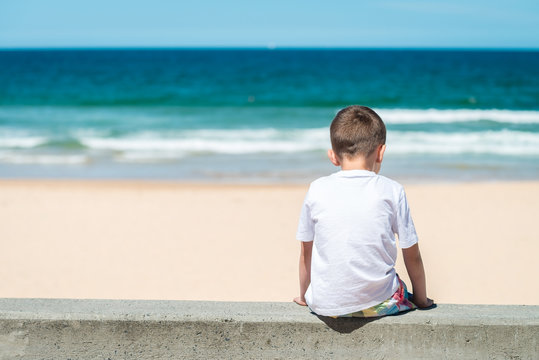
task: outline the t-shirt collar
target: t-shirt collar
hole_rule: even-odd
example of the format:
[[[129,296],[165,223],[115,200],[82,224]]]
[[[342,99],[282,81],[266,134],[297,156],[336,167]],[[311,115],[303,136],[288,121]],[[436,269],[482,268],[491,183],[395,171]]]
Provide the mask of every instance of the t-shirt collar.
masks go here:
[[[376,173],[372,171],[359,169],[354,169],[356,170],[342,170],[335,173],[335,176],[342,177],[359,177],[374,176],[378,175]]]

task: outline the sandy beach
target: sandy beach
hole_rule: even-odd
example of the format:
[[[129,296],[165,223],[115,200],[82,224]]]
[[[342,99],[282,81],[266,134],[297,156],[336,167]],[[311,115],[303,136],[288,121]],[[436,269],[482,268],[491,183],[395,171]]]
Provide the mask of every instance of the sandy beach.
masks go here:
[[[210,185],[125,181],[1,180],[0,188],[0,297],[214,300],[239,301],[289,301],[298,293],[297,262],[299,247],[295,234],[300,207],[308,185]],[[406,186],[427,273],[429,295],[440,303],[527,304],[539,305],[539,289],[535,286],[539,248],[535,227],[539,212],[539,182],[494,182],[490,183],[414,184]],[[400,257],[397,269],[406,282],[405,271]]]

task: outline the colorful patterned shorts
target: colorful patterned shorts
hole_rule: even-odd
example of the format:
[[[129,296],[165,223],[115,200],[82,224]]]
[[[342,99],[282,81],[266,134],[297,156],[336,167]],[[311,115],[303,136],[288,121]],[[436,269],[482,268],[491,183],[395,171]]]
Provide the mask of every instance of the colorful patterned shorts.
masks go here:
[[[347,317],[377,317],[395,314],[401,312],[415,309],[416,307],[409,299],[409,295],[405,284],[398,276],[399,286],[396,292],[388,299],[379,304],[363,310],[345,315],[335,316],[332,318]]]

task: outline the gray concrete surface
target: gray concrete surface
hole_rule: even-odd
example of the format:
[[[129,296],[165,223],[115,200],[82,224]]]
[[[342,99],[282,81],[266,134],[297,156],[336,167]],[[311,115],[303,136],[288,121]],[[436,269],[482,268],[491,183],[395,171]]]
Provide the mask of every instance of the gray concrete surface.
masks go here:
[[[539,306],[443,305],[428,311],[414,311],[401,315],[372,320],[356,319],[336,319],[317,317],[304,308],[291,303],[266,303],[167,301],[37,299],[0,299],[0,359],[273,359],[330,358],[377,359],[539,359]]]

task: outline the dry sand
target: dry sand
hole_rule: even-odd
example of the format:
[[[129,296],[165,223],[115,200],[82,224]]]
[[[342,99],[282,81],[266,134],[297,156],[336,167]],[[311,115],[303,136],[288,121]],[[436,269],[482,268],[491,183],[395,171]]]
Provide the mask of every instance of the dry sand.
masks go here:
[[[29,297],[222,300],[241,301],[289,301],[298,293],[297,266],[299,244],[294,238],[300,208],[307,186],[281,185],[267,186],[201,185],[112,181],[14,181],[2,180],[0,187],[0,297]],[[536,238],[536,227],[539,220],[539,182],[513,183],[490,183],[413,185],[406,186],[427,273],[429,295],[440,303],[539,304],[539,289],[537,285],[539,242]],[[397,270],[406,279],[400,257]]]

